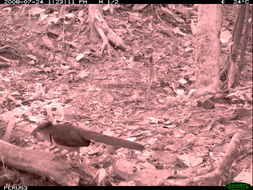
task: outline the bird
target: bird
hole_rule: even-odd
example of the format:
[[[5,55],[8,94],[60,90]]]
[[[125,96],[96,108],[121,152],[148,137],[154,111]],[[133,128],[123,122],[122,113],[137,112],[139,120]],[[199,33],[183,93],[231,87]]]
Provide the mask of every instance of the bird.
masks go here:
[[[126,140],[116,137],[115,137],[104,135],[100,133],[74,126],[73,125],[69,123],[59,124],[54,124],[50,121],[46,121],[38,125],[31,133],[34,137],[37,137],[37,133],[41,134],[45,140],[46,140],[53,144],[54,143],[59,147],[65,149],[72,152],[73,151],[77,151],[79,154],[79,148],[84,147],[86,147],[90,145],[91,140],[115,146],[120,147],[142,151],[144,150],[144,145]]]

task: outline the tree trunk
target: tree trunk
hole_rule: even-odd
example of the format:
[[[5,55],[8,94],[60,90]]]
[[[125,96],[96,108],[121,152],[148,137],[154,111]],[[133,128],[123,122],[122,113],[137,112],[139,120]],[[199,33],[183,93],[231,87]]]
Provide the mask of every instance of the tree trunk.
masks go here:
[[[196,63],[197,61],[196,70],[196,87],[198,95],[203,95],[217,92],[219,88],[219,72],[220,40],[219,38],[220,34],[222,13],[221,9],[221,5],[199,5],[199,16],[198,20],[199,28],[198,26],[197,44],[197,48]]]

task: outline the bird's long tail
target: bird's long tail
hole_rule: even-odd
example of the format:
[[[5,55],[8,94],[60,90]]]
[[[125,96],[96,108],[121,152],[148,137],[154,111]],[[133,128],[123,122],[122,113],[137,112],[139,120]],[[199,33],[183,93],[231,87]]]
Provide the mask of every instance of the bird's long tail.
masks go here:
[[[92,131],[87,130],[80,128],[79,132],[81,136],[85,139],[93,140],[99,142],[100,142],[111,145],[116,146],[123,147],[131,149],[142,150],[140,151],[144,150],[144,145],[134,142],[133,142],[119,138],[110,136],[104,135],[103,134]]]

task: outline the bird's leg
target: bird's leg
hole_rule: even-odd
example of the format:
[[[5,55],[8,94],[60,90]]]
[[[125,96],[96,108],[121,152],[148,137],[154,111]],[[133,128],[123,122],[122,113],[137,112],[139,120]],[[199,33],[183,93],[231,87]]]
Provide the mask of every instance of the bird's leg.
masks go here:
[[[72,159],[68,153],[67,155],[69,160],[72,160],[77,163],[82,163],[81,160],[80,156],[80,152],[79,148],[74,151],[68,152],[71,153],[72,153]],[[75,154],[76,152],[77,154],[78,155]]]
[[[71,153],[73,153],[72,156],[72,160],[76,161],[74,162],[79,162],[80,158],[79,157],[79,149],[73,152]],[[75,154],[76,152],[77,154],[78,155]]]
[[[80,155],[80,149],[77,150],[76,162],[80,163],[78,164],[83,164],[84,163]]]
[[[61,148],[57,150],[59,151],[54,151],[55,155],[53,161],[54,159],[54,161],[63,159],[72,160],[73,157],[74,155],[75,157],[74,152],[76,150],[65,149],[61,147],[59,147]],[[57,144],[55,147],[55,145],[51,148],[53,149],[57,148]],[[73,154],[73,156],[70,155],[72,152]]]
[[[54,155],[56,156],[52,159],[55,161],[59,161],[57,160],[63,159],[72,160],[73,158],[73,162],[71,162],[72,166],[74,167],[78,167],[78,164],[82,164],[82,160],[81,162],[79,151],[77,151],[77,155],[74,154],[74,152],[67,152],[69,153]],[[71,156],[70,154],[73,153],[72,155],[74,156]]]
[[[71,162],[71,166],[74,168],[79,168],[82,163],[80,157],[80,153],[79,148],[77,151],[76,149],[77,155],[73,154],[74,158],[73,162]]]

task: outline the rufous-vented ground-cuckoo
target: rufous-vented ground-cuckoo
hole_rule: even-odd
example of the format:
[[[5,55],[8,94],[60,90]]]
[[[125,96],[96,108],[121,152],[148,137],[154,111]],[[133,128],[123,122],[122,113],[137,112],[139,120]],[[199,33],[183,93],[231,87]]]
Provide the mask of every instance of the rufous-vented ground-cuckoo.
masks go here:
[[[36,128],[33,130],[31,134],[36,137],[38,132],[44,136],[43,138],[51,142],[51,143],[55,142],[58,147],[64,148],[70,151],[78,151],[79,153],[79,148],[81,147],[85,147],[90,145],[90,141],[92,140],[119,147],[124,147],[126,148],[140,150],[140,151],[144,150],[144,146],[138,143],[133,142],[119,138],[110,136],[104,135],[100,133],[76,127],[68,123],[64,124],[53,124],[49,121],[50,122],[45,122],[41,124]]]

